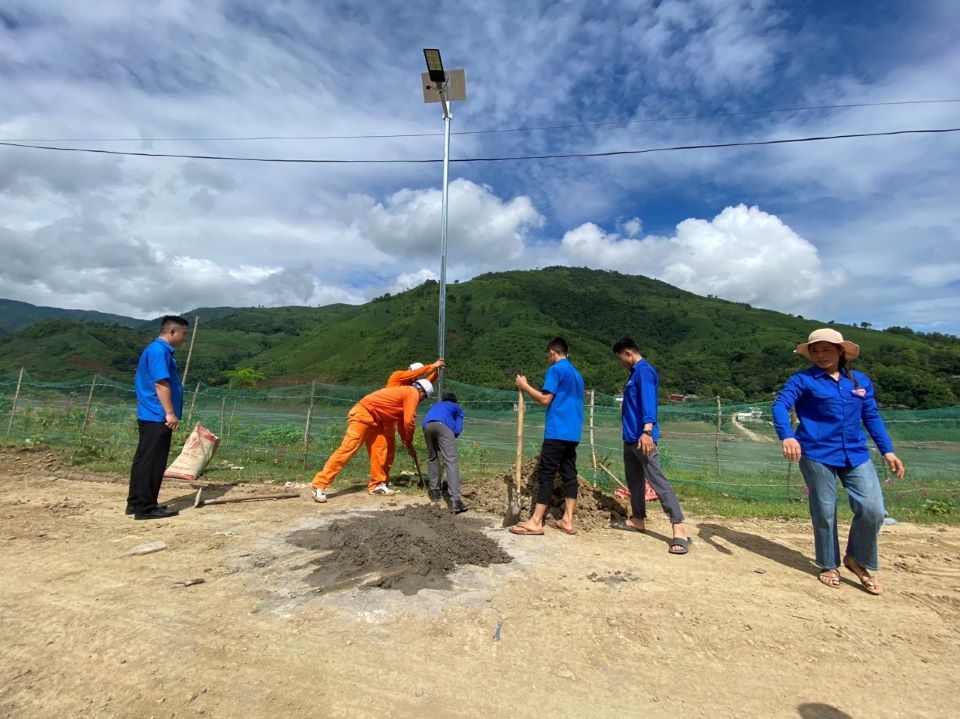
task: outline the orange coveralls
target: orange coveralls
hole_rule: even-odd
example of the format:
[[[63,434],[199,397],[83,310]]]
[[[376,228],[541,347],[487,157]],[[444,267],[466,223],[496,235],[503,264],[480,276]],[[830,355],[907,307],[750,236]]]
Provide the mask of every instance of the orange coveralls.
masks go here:
[[[419,389],[409,386],[384,388],[368,394],[352,407],[347,416],[348,426],[341,444],[330,456],[323,467],[313,478],[312,486],[322,490],[329,485],[362,445],[366,445],[370,460],[370,477],[367,490],[373,490],[377,485],[387,481],[386,462],[386,443],[376,444],[377,438],[383,436],[385,429],[389,424],[391,436],[398,427],[404,446],[410,445],[413,441],[416,423],[416,415],[420,397]]]
[[[384,431],[382,436],[375,438],[374,443],[376,451],[385,453],[385,460],[384,465],[386,474],[388,478],[395,459],[396,447],[395,437],[396,431],[394,426],[384,426]],[[397,370],[389,376],[386,387],[410,386],[415,381],[423,376],[429,367],[424,367],[414,370]],[[434,367],[425,378],[435,383],[439,371]]]

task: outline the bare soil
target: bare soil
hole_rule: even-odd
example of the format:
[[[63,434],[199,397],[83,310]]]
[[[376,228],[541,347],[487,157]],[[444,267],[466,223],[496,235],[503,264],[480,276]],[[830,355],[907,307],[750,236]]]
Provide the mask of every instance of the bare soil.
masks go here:
[[[881,539],[883,597],[870,596],[847,571],[838,590],[817,582],[807,523],[688,518],[693,544],[688,556],[668,555],[669,523],[654,504],[645,535],[606,528],[621,504],[584,484],[575,537],[548,529],[544,536],[514,536],[504,530],[509,472],[486,482],[465,480],[468,514],[450,515],[410,484],[394,497],[370,497],[359,487],[344,486],[323,506],[310,501],[304,484],[298,498],[194,506],[194,486],[166,481],[160,500],[182,509],[173,519],[143,522],[124,515],[126,477],[80,474],[47,451],[0,448],[0,717],[527,717],[800,717],[808,719],[957,716],[960,636],[960,529],[898,524],[884,528]],[[203,496],[233,498],[276,492],[276,487],[212,486]],[[154,541],[166,548],[147,554],[128,553]]]

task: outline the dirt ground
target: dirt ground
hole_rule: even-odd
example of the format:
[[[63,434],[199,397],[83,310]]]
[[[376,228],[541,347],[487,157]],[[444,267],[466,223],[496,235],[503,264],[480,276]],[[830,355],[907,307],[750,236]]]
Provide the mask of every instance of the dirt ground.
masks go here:
[[[323,506],[309,500],[304,485],[296,498],[194,506],[194,488],[182,482],[165,482],[161,500],[183,510],[173,519],[140,523],[123,514],[126,478],[79,474],[46,451],[0,450],[0,717],[529,717],[799,717],[807,719],[957,716],[960,635],[960,529],[940,526],[885,526],[881,539],[883,597],[864,593],[848,571],[839,590],[816,582],[809,527],[803,522],[737,521],[688,517],[693,546],[686,557],[667,554],[669,524],[654,503],[645,535],[605,529],[615,502],[585,490],[578,535],[514,536],[503,528],[507,488],[501,480],[466,485],[471,512],[454,516],[429,505],[413,485],[391,498],[371,497],[359,488],[345,486]],[[221,486],[204,490],[204,498],[233,498],[279,491],[276,486]],[[147,554],[128,553],[154,541],[166,548]]]

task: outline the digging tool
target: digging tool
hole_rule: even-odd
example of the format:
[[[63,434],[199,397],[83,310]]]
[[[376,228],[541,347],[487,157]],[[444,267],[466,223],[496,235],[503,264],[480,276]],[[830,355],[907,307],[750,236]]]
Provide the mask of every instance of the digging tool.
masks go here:
[[[418,457],[415,449],[411,448],[410,452],[409,452],[414,462],[415,468],[418,478],[418,488],[422,490],[425,486],[425,483],[420,466]]]
[[[505,526],[511,526],[519,522],[521,513],[520,492],[522,484],[522,465],[523,447],[522,443],[525,408],[523,391],[518,391],[518,397],[517,410],[518,414],[516,462],[513,487],[508,490],[508,502],[507,515],[505,519]]]
[[[194,504],[195,508],[201,507],[207,505],[233,503],[273,499],[283,499],[297,497],[301,495],[294,493],[270,494],[262,494],[231,498],[227,497],[222,497],[205,500],[201,499],[201,490],[198,490]]]
[[[598,466],[614,480],[625,491],[626,497],[630,497],[630,492],[629,487],[622,482],[619,478],[606,467],[598,461]],[[657,498],[657,495],[646,481],[644,485],[645,490],[644,497],[646,502]]]
[[[600,468],[602,470],[624,489],[629,490],[626,484],[625,484],[611,471],[604,465],[598,461],[597,464]]]

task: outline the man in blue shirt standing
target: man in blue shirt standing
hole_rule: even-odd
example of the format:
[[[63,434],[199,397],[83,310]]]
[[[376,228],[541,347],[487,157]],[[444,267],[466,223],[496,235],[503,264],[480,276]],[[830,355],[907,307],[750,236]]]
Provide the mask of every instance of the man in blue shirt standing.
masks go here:
[[[684,518],[674,490],[661,469],[657,444],[659,439],[658,410],[658,372],[641,354],[637,342],[625,337],[612,347],[620,364],[631,372],[624,390],[621,411],[624,469],[631,498],[632,517],[623,522],[612,524],[614,528],[644,533],[646,512],[645,481],[656,492],[664,512],[668,515],[672,526],[672,538],[669,549],[670,554],[687,554],[690,542],[683,524]]]
[[[435,403],[428,411],[422,423],[423,432],[428,452],[429,499],[433,502],[438,502],[441,498],[439,458],[442,456],[445,465],[451,513],[463,513],[469,508],[462,502],[456,443],[456,439],[462,433],[464,413],[453,393],[444,393],[442,401]]]
[[[145,348],[140,357],[135,377],[139,439],[131,470],[126,510],[126,514],[133,514],[136,520],[161,519],[177,515],[178,511],[157,504],[163,476],[167,464],[173,431],[178,428],[183,407],[183,391],[173,351],[184,343],[188,321],[181,316],[163,316],[160,335]]]
[[[551,526],[567,534],[576,534],[573,523],[578,491],[578,482],[576,464],[576,449],[581,437],[583,414],[583,399],[584,385],[582,376],[568,359],[568,343],[561,337],[556,337],[548,343],[546,355],[549,365],[542,388],[538,390],[531,386],[524,375],[516,375],[516,387],[546,409],[545,428],[538,469],[538,492],[534,511],[529,520],[510,527],[509,532],[520,535],[542,535],[544,531],[544,518],[553,491],[555,475],[558,471],[564,484],[564,511],[562,519],[551,522]]]

